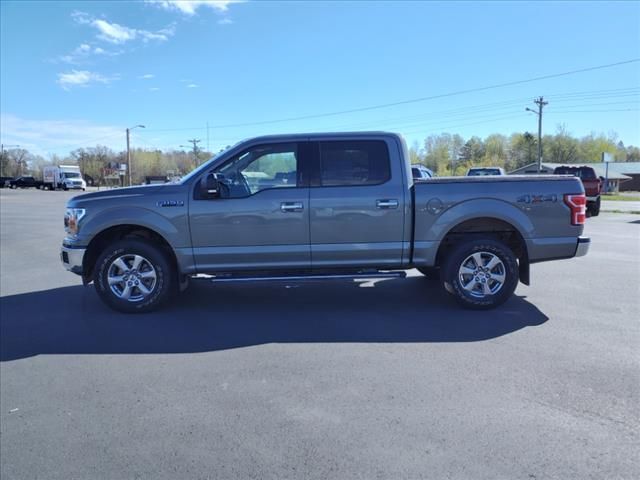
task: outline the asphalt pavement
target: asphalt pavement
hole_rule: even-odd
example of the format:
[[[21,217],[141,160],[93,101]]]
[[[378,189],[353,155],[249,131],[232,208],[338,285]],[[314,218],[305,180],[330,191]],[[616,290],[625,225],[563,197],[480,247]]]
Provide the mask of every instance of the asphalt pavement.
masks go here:
[[[236,478],[311,479],[591,479],[640,477],[640,215],[604,213],[588,220],[585,233],[593,238],[588,257],[532,265],[532,287],[518,286],[515,297],[495,311],[473,312],[460,309],[434,282],[413,271],[406,280],[230,285],[195,284],[168,308],[150,315],[121,315],[108,310],[79,278],[63,269],[59,260],[64,205],[71,192],[12,191],[0,190],[0,473],[2,479]]]

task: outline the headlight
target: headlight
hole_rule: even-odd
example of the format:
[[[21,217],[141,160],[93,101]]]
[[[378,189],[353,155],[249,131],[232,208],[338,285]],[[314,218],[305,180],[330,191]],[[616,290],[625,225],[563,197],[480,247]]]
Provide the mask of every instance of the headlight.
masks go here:
[[[84,217],[85,213],[85,209],[79,208],[67,208],[65,213],[64,220],[65,231],[69,234],[74,235],[78,234],[80,220]]]

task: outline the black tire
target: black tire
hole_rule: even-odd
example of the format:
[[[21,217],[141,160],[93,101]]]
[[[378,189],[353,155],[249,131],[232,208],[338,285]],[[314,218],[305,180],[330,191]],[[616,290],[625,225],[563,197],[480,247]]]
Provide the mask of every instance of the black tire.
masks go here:
[[[601,199],[599,196],[598,199],[592,204],[591,209],[591,215],[594,216],[598,216],[600,212],[601,203]]]
[[[68,188],[66,184],[64,186],[63,184],[63,189],[64,191],[68,191]]]
[[[457,302],[467,308],[479,310],[495,308],[503,303],[511,297],[519,281],[517,258],[508,246],[496,240],[479,238],[464,242],[454,247],[447,256],[441,271],[441,276],[445,289],[454,296]],[[470,260],[471,255],[481,253],[481,261],[486,263],[481,268],[486,268],[489,259],[496,257],[502,262],[491,271],[474,274],[461,273],[463,266],[474,265],[476,260]],[[463,280],[468,280],[467,286],[474,283],[474,290],[465,289],[462,283]],[[495,289],[495,292],[485,294],[479,290],[484,288],[485,282],[490,291]],[[499,288],[497,278],[504,274],[504,280]],[[485,277],[488,273],[490,278]]]
[[[135,239],[126,239],[117,242],[105,249],[99,256],[95,266],[94,281],[96,290],[101,299],[112,309],[126,313],[145,313],[155,310],[170,298],[176,290],[176,273],[166,253],[159,247],[154,244]],[[130,287],[132,299],[128,300],[119,297],[112,289],[108,280],[110,269],[115,268],[112,272],[118,272],[117,267],[111,267],[119,257],[136,256],[142,256],[145,261],[144,265],[151,266],[155,274],[155,282],[146,297],[137,286]],[[117,291],[122,285],[122,290],[127,287],[124,283],[132,284],[134,282],[125,282],[114,287]],[[141,270],[138,274],[148,273]],[[136,279],[142,283],[142,278]],[[136,300],[135,296],[142,297]],[[147,279],[147,285],[151,285]]]

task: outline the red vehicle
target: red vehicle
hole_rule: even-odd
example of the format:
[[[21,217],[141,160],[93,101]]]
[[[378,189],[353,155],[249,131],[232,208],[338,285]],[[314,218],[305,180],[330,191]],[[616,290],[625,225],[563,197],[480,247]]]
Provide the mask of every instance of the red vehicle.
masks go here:
[[[597,176],[595,171],[592,167],[584,166],[561,166],[554,169],[554,174],[560,174],[571,175],[579,177],[582,181],[587,199],[587,212],[591,216],[595,216],[599,215],[601,202],[602,180]]]

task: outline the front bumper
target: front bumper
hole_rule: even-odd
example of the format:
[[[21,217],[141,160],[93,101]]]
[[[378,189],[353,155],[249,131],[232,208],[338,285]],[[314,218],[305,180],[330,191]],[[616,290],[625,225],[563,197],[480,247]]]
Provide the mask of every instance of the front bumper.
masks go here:
[[[585,256],[587,254],[590,247],[591,239],[588,237],[582,237],[582,236],[578,238],[576,251],[574,256],[577,257]]]
[[[84,248],[73,248],[66,246],[63,244],[61,248],[61,260],[65,269],[82,276],[82,270],[83,260],[86,249]]]

